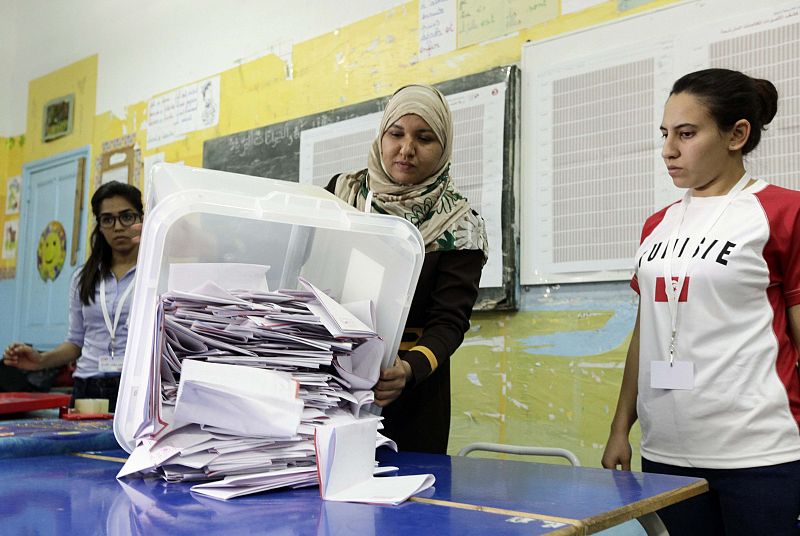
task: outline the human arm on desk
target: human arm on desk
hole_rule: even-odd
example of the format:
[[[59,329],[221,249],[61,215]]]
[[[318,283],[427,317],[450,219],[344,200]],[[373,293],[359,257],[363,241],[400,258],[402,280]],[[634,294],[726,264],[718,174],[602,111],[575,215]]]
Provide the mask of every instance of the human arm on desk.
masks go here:
[[[70,342],[64,342],[52,350],[43,353],[23,343],[14,342],[5,349],[3,359],[5,364],[24,370],[34,371],[47,368],[60,367],[73,361],[79,357],[82,349]]]
[[[629,438],[630,431],[637,419],[637,412],[636,405],[638,394],[639,344],[640,318],[638,313],[627,354],[620,393],[608,440],[601,461],[603,467],[609,469],[620,467],[624,470],[630,470],[631,466],[632,451]]]
[[[74,273],[70,282],[69,293],[69,330],[67,340],[63,342],[53,349],[45,352],[40,352],[26,344],[15,342],[10,345],[4,350],[3,359],[6,364],[20,369],[32,371],[63,366],[77,359],[81,354],[81,348],[85,332],[82,306],[79,294],[79,285],[81,268]]]

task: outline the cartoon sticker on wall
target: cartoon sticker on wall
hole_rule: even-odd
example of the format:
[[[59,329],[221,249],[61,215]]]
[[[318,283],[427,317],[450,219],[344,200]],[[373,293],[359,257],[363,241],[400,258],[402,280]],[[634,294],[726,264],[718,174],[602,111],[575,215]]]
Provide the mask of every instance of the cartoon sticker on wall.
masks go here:
[[[202,103],[203,101],[201,117],[202,124],[206,127],[215,125],[218,121],[217,103],[218,99],[215,98],[214,84],[213,80],[205,80],[201,85]]]
[[[43,281],[54,280],[58,277],[61,272],[66,256],[66,234],[63,225],[57,221],[51,221],[47,225],[42,233],[38,244],[37,255],[37,267],[40,275]]]
[[[20,208],[21,186],[21,180],[20,176],[8,177],[6,191],[6,204],[5,211],[7,215],[18,213]]]
[[[3,236],[2,259],[7,260],[15,259],[17,250],[18,224],[19,220],[5,221],[3,232]]]

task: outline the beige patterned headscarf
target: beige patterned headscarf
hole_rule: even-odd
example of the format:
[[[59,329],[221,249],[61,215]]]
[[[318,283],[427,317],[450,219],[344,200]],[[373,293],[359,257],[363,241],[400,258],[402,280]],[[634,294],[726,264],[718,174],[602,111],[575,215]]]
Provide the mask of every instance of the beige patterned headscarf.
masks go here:
[[[396,91],[385,108],[378,135],[372,144],[368,161],[368,169],[341,175],[336,182],[335,195],[363,211],[370,190],[372,194],[371,210],[375,212],[403,217],[418,227],[425,242],[426,252],[435,251],[479,249],[484,252],[484,263],[488,256],[488,248],[484,220],[473,212],[466,198],[461,195],[453,184],[449,174],[452,151],[453,131],[451,112],[443,95],[433,87],[420,85],[409,85]],[[415,185],[397,184],[384,167],[381,150],[381,140],[384,133],[399,119],[407,114],[416,114],[426,121],[444,148],[434,174]]]

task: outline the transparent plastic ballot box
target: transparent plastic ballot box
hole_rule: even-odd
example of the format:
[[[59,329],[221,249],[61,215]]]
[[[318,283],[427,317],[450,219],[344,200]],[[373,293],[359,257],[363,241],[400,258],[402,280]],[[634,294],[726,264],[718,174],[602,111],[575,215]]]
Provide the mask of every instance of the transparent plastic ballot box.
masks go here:
[[[376,313],[376,330],[385,343],[384,364],[391,363],[397,352],[424,258],[424,245],[421,235],[414,225],[399,217],[360,212],[317,186],[163,163],[154,166],[148,179],[146,208],[132,302],[126,351],[114,423],[115,436],[122,447],[129,452],[135,447],[135,435],[144,422],[153,394],[161,391],[147,387],[156,361],[154,354],[156,311],[162,293],[166,292],[170,265],[174,263],[247,263],[268,265],[267,279],[269,290],[301,288],[297,278],[303,277],[343,303],[371,299]]]

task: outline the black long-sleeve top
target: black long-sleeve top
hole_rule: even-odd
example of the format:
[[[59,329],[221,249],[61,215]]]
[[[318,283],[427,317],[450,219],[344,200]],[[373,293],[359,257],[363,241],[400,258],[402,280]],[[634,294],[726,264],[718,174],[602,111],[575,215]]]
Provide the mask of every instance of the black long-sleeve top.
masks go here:
[[[468,328],[473,305],[476,301],[483,262],[483,252],[479,250],[452,250],[426,253],[406,324],[398,355],[410,364],[414,376],[399,398],[383,409],[384,434],[393,439],[401,450],[440,453],[446,453],[450,426],[450,357],[460,345]],[[333,194],[338,177],[332,179],[325,188]]]

